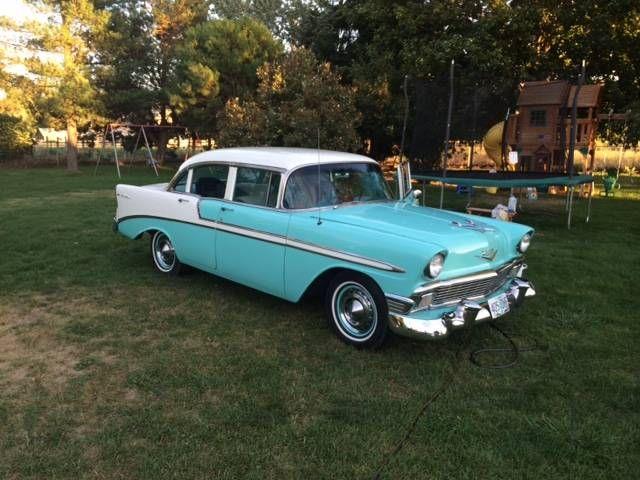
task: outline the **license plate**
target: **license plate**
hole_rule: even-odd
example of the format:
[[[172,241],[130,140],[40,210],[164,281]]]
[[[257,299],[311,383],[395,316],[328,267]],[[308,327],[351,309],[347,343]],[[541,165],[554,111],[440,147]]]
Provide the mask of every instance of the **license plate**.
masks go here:
[[[501,316],[509,312],[509,303],[506,294],[503,293],[493,298],[488,300],[489,309],[492,316],[494,318]]]

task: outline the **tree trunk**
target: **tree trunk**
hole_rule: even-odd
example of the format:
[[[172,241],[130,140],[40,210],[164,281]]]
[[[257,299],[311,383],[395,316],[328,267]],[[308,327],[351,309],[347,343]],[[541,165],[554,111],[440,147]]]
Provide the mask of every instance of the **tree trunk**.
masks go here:
[[[78,138],[77,125],[75,121],[71,119],[67,121],[67,131],[66,152],[67,170],[72,171],[78,171],[78,161],[77,157],[78,151],[77,146]]]

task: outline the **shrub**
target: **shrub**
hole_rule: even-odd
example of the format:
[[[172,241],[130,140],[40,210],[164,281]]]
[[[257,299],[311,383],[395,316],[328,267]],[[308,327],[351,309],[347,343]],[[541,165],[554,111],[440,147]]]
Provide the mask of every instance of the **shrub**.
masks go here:
[[[10,115],[0,113],[0,158],[5,159],[17,155],[21,155],[29,151],[33,144],[31,136],[31,127],[28,123],[21,119]]]

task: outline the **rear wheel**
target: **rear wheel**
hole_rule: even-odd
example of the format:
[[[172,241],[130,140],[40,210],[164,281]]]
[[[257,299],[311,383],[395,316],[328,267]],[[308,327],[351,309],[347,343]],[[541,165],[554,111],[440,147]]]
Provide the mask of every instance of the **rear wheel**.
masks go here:
[[[151,243],[151,252],[154,265],[159,272],[174,275],[178,274],[180,272],[182,265],[178,259],[173,244],[167,235],[160,231],[156,231],[153,236]]]
[[[388,315],[386,300],[379,286],[372,280],[364,275],[353,272],[344,272],[336,276],[330,283],[326,293],[325,304],[329,323],[338,336],[347,343],[361,348],[376,348],[382,345],[387,337],[388,329],[387,319]]]

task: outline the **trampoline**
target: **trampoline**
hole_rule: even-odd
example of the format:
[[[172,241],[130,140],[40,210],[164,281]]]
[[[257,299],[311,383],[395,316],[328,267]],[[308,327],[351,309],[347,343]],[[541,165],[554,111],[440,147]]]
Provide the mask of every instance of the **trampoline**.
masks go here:
[[[521,188],[533,187],[540,188],[552,186],[563,186],[569,189],[566,202],[567,220],[567,228],[571,228],[571,224],[573,208],[573,199],[576,186],[584,184],[592,184],[594,180],[591,175],[564,175],[541,173],[515,172],[498,172],[494,173],[477,171],[429,171],[412,175],[413,179],[420,181],[424,190],[427,181],[435,181],[444,184],[472,187]],[[590,222],[591,203],[593,191],[593,187],[589,190],[586,222]]]

